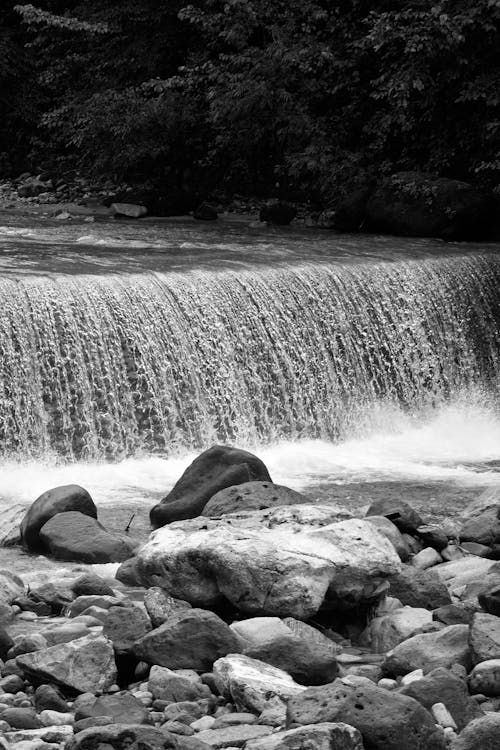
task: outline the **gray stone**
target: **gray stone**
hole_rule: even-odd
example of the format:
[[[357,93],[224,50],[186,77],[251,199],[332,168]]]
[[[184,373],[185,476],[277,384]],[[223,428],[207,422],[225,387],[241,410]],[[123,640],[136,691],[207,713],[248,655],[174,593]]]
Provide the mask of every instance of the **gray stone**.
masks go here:
[[[150,724],[149,712],[145,706],[131,694],[127,692],[100,696],[84,703],[78,710],[75,715],[78,720],[105,716],[111,718],[115,724]]]
[[[385,516],[396,525],[401,532],[414,533],[418,527],[423,525],[422,520],[418,513],[407,503],[401,499],[391,498],[387,497],[376,500],[371,504],[366,514],[368,516]]]
[[[245,746],[245,750],[364,750],[361,733],[356,728],[344,723],[332,723],[324,722],[299,727],[270,735],[261,739],[251,741]]]
[[[134,551],[134,546],[129,538],[108,532],[96,519],[76,511],[69,511],[55,515],[43,525],[39,532],[39,538],[49,554],[60,560],[83,562],[93,564],[97,563],[120,562],[132,556]]]
[[[113,606],[108,609],[103,628],[103,635],[109,638],[112,642],[116,654],[122,655],[127,654],[132,652],[134,643],[152,629],[151,621],[148,616],[140,607],[131,604],[128,606]]]
[[[261,725],[240,725],[224,727],[219,729],[211,729],[202,731],[197,734],[197,739],[205,743],[210,747],[215,748],[220,748],[243,747],[248,742],[268,735],[272,732],[272,728]]]
[[[251,481],[225,488],[212,496],[203,510],[202,515],[211,517],[240,511],[259,510],[284,505],[290,505],[307,503],[308,499],[300,493],[283,486],[264,481]]]
[[[84,730],[75,735],[72,741],[66,744],[65,750],[111,750],[125,750],[163,750],[207,750],[207,745],[199,741],[194,737],[186,737],[169,733],[147,725],[134,725],[112,724],[107,726],[93,727]]]
[[[451,750],[498,750],[499,746],[500,728],[500,713],[489,713],[484,716],[473,721],[462,731],[457,739],[452,743]]]
[[[210,691],[207,686],[202,683],[170,669],[153,664],[150,671],[148,685],[148,689],[153,695],[154,699],[164,700],[170,702],[195,701],[199,699],[206,698],[210,695]]]
[[[473,615],[472,620],[470,625],[469,640],[473,664],[475,665],[483,661],[500,658],[500,618],[490,614],[477,612]]]
[[[159,587],[151,587],[146,590],[144,598],[144,605],[154,628],[158,627],[168,620],[170,616],[180,610],[191,608],[191,604],[185,601],[171,597],[164,590]]]
[[[500,659],[485,660],[475,666],[469,677],[469,689],[472,694],[482,694],[487,696],[496,697],[500,696]]]
[[[388,653],[383,664],[383,672],[389,675],[404,675],[417,669],[423,669],[425,674],[439,667],[450,667],[455,664],[461,664],[468,670],[471,665],[471,657],[468,639],[469,629],[467,625],[452,625],[435,632],[418,634],[401,643]]]
[[[440,579],[437,572],[438,568],[431,570],[420,570],[407,566],[403,566],[402,570],[389,578],[390,584],[390,595],[400,600],[402,604],[412,607],[432,610],[451,603],[451,598],[446,586]]]

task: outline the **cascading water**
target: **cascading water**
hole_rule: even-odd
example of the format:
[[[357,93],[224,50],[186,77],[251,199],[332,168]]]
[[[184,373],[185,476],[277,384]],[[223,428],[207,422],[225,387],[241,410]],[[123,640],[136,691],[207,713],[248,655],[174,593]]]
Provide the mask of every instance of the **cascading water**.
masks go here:
[[[355,436],[366,414],[382,403],[417,412],[443,404],[464,390],[477,388],[497,394],[500,381],[500,256],[492,253],[467,256],[344,265],[320,262],[284,266],[111,275],[48,276],[1,280],[2,310],[0,317],[0,447],[6,457],[40,458],[49,455],[78,460],[110,460],[141,454],[171,455],[200,449],[217,442],[251,445],[312,438],[330,441]]]

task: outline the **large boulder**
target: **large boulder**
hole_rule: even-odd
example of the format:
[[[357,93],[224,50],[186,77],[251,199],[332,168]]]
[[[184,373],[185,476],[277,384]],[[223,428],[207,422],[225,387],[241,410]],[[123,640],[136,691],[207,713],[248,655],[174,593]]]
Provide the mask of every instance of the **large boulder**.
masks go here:
[[[39,682],[53,682],[81,693],[88,692],[95,693],[106,689],[116,682],[117,675],[113,647],[109,640],[101,636],[92,635],[19,656],[16,659],[18,667],[28,676]]]
[[[209,500],[202,513],[205,516],[219,516],[224,514],[242,511],[261,510],[278,506],[286,505],[303,504],[309,502],[304,495],[289,488],[269,482],[253,481],[226,488],[217,493]]]
[[[306,725],[327,722],[343,722],[356,728],[361,732],[365,747],[376,750],[445,750],[445,742],[443,733],[437,729],[432,716],[423,706],[413,699],[384,689],[363,678],[348,677],[343,679],[338,679],[329,685],[310,688],[289,700],[287,717],[289,724],[299,724]]]
[[[264,710],[268,701],[273,695],[285,701],[307,689],[297,684],[290,675],[282,670],[265,663],[240,654],[232,654],[215,662],[213,666],[213,672],[216,685],[221,695],[229,701],[233,702],[239,710],[258,714]]]
[[[382,516],[387,518],[402,532],[414,533],[418,527],[422,525],[422,520],[419,514],[407,503],[400,499],[388,497],[386,498],[379,498],[371,503],[366,514],[368,516]]]
[[[498,206],[495,197],[480,190],[468,183],[446,178],[437,178],[428,174],[416,172],[402,172],[393,175],[389,178],[380,182],[370,196],[366,204],[364,229],[373,232],[406,236],[421,236],[440,237],[451,240],[480,240],[490,238],[498,229]]]
[[[133,650],[138,659],[143,661],[172,669],[192,669],[203,672],[211,670],[213,662],[229,653],[238,651],[238,640],[227,624],[211,611],[193,608],[179,611],[171,616],[164,624],[140,637],[134,645]]]
[[[272,482],[271,478],[263,462],[251,453],[240,449],[223,446],[214,446],[198,456],[185,471],[167,496],[151,510],[150,518],[153,528],[158,528],[174,521],[192,518],[200,515],[208,501],[220,490],[250,481],[258,480]]]
[[[47,553],[58,559],[88,563],[99,563],[120,562],[132,556],[134,551],[134,544],[126,537],[110,533],[94,518],[76,511],[59,513],[46,522],[39,532],[39,536]]]
[[[67,485],[54,488],[40,495],[32,504],[21,522],[20,530],[22,543],[31,552],[45,552],[45,547],[39,536],[40,529],[56,514],[72,511],[76,511],[87,516],[97,519],[97,509],[89,493],[83,488],[77,485]]]
[[[440,667],[450,667],[456,664],[461,664],[468,670],[471,665],[471,657],[468,640],[469,630],[468,625],[452,625],[436,632],[422,633],[413,636],[401,643],[388,653],[382,667],[386,673],[392,675],[404,675],[420,668],[426,673]]]
[[[451,750],[498,750],[500,733],[500,712],[492,712],[471,722],[463,730],[451,746]]]
[[[389,578],[390,586],[389,592],[391,596],[397,598],[402,604],[416,608],[425,608],[431,610],[451,604],[451,597],[446,586],[435,571],[421,570],[408,566],[403,566],[399,572]]]
[[[147,543],[138,551],[137,568],[144,586],[159,585],[172,596],[188,601],[196,606],[209,608],[227,600],[242,612],[252,615],[292,616],[302,620],[312,617],[321,607],[336,610],[375,603],[386,587],[384,578],[400,570],[401,564],[393,545],[369,523],[358,518],[335,523],[335,509],[318,505],[295,505],[244,514],[228,515],[216,520],[206,518],[174,523],[153,533]]]

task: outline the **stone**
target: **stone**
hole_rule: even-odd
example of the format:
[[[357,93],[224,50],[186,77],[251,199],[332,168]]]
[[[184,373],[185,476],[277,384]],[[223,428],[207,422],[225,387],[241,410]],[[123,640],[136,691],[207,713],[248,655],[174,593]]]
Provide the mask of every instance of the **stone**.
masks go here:
[[[181,722],[172,721],[168,721],[160,725],[162,730],[162,731],[185,736],[191,736],[195,734],[195,730],[191,727]]]
[[[435,632],[418,634],[413,636],[401,643],[388,653],[383,664],[383,671],[388,676],[403,675],[420,668],[427,673],[438,667],[449,667],[455,664],[460,664],[469,670],[471,663],[471,655],[468,640],[469,629],[467,625],[452,625]]]
[[[492,550],[492,548],[488,546],[474,542],[463,542],[460,548],[468,554],[491,559],[490,557]]]
[[[208,701],[180,701],[182,702],[172,703],[166,706],[164,710],[164,716],[166,720],[182,722],[189,725],[194,721],[204,716],[208,713]]]
[[[454,742],[451,746],[452,750],[498,750],[500,733],[500,712],[495,713],[489,713],[469,723]]]
[[[211,497],[221,490],[231,486],[254,480],[272,481],[266,468],[262,461],[249,452],[225,446],[214,446],[199,455],[185,471],[168,495],[151,510],[150,517],[153,528],[158,528],[174,521],[191,518],[199,515]]]
[[[103,631],[103,635],[111,640],[116,654],[121,655],[127,654],[132,652],[134,643],[148,632],[152,630],[152,624],[147,614],[139,607],[132,604],[128,606],[111,606],[107,611],[107,615],[104,621]]]
[[[491,508],[484,511],[480,514],[469,519],[463,524],[459,532],[459,537],[462,542],[473,542],[488,546],[500,542],[500,521],[498,508]]]
[[[448,535],[438,526],[429,524],[420,526],[416,529],[416,533],[426,547],[431,547],[439,552],[448,546]]]
[[[469,624],[472,618],[472,612],[466,609],[463,605],[455,604],[451,604],[436,608],[433,612],[433,619],[446,625],[463,624]]]
[[[202,731],[197,734],[197,739],[209,746],[213,748],[221,748],[246,747],[248,742],[268,735],[272,732],[272,728],[261,725],[250,724],[252,725],[240,725],[224,727],[219,729],[211,729]]]
[[[436,568],[431,571],[425,570],[418,570],[408,566],[403,566],[402,570],[389,578],[390,584],[390,595],[399,599],[402,604],[415,608],[424,608],[432,610],[445,605],[451,604],[451,597],[445,584],[441,581]]]
[[[212,716],[203,716],[190,724],[190,726],[194,731],[198,732],[214,728],[218,728],[223,725],[216,726],[217,723],[221,721],[224,717],[220,717],[220,719],[216,719]],[[248,716],[252,716],[253,720],[257,718],[252,715],[248,714]],[[241,722],[244,723],[253,723],[251,722]],[[232,714],[228,714],[229,716]]]
[[[370,515],[365,520],[372,524],[391,542],[403,563],[408,560],[410,556],[410,551],[403,536],[397,526],[384,516]]]
[[[5,604],[11,604],[18,598],[24,595],[24,584],[21,578],[7,570],[0,570],[0,603]]]
[[[471,693],[494,697],[500,696],[500,658],[483,661],[476,665],[469,676],[469,689]]]
[[[63,643],[90,635],[90,631],[86,625],[81,623],[69,621],[52,627],[44,628],[41,632],[41,634],[46,641],[48,646],[52,646],[59,643]]]
[[[498,582],[484,586],[478,593],[478,601],[483,610],[489,614],[500,617],[500,580]]]
[[[97,519],[97,509],[89,493],[83,488],[77,485],[65,485],[50,490],[42,494],[33,502],[22,521],[20,529],[23,545],[31,552],[45,552],[46,548],[39,536],[40,530],[51,518],[57,514],[69,511],[77,511],[92,518]]]
[[[193,216],[196,220],[205,221],[214,221],[218,219],[218,214],[217,209],[213,206],[206,202],[202,202],[193,212]]]
[[[478,593],[489,583],[489,578],[497,569],[498,563],[494,561],[474,556],[467,556],[460,559],[438,565],[433,570],[439,577],[446,586],[450,593],[456,595],[462,600],[470,600],[476,598]],[[493,583],[495,578],[490,581]]]
[[[217,729],[226,726],[238,725],[243,724],[247,725],[257,723],[257,717],[253,714],[246,712],[237,712],[233,713],[226,713],[214,720],[213,726],[211,728]],[[210,718],[209,716],[204,718]]]
[[[87,595],[110,596],[114,596],[114,591],[110,585],[101,577],[93,573],[86,573],[78,578],[72,585],[71,587],[76,597]]]
[[[75,715],[76,720],[95,717],[106,716],[111,718],[115,724],[147,724],[151,723],[148,710],[139,700],[129,693],[124,692],[108,695],[104,695],[94,698],[92,702],[88,701],[78,709]]]
[[[168,750],[207,750],[207,745],[199,741],[194,737],[186,737],[167,732],[147,725],[133,725],[111,724],[106,726],[92,727],[84,730],[75,735],[72,740],[66,744],[65,750],[116,750]]]
[[[285,731],[279,732],[260,739],[249,741],[245,746],[245,750],[353,750],[364,750],[361,734],[356,728],[344,723],[332,723],[324,722],[299,727]]]
[[[214,662],[221,657],[238,650],[237,638],[223,620],[213,613],[206,610],[194,608],[180,611],[173,615],[162,625],[146,634],[134,644],[133,651],[138,659],[172,669],[194,669],[200,671],[207,671],[211,669]]]
[[[149,676],[148,687],[154,698],[170,702],[195,701],[210,696],[210,691],[207,686],[198,681],[189,678],[175,671],[154,664],[151,668]]]
[[[238,710],[247,711],[257,714],[263,711],[269,698],[273,695],[285,700],[305,690],[303,686],[297,684],[289,674],[283,671],[265,663],[240,654],[232,654],[215,662],[213,666],[213,671],[217,687],[221,695],[235,704]]]
[[[34,634],[20,635],[15,637],[13,645],[8,653],[10,659],[23,654],[35,652],[48,647],[48,643],[44,636],[40,633],[32,633]]]
[[[418,513],[412,509],[410,505],[401,499],[391,498],[381,498],[372,502],[366,514],[368,516],[384,516],[394,523],[401,532],[414,533],[419,526],[423,525],[422,520]]]
[[[191,604],[185,601],[171,597],[161,587],[151,587],[146,590],[144,597],[144,605],[154,628],[158,627],[168,620],[172,614],[180,610],[191,608]]]
[[[431,708],[431,712],[437,724],[438,724],[444,728],[448,727],[454,730],[457,730],[457,726],[453,718],[450,713],[446,707],[443,703],[438,702],[434,704]]]
[[[61,693],[54,685],[46,684],[42,684],[36,688],[34,698],[36,710],[41,713],[44,710],[50,710],[64,713],[68,710],[68,706]]]
[[[423,570],[434,566],[442,562],[442,558],[438,552],[432,547],[427,547],[422,550],[413,557],[411,561],[412,566],[420,570]]]
[[[288,723],[306,725],[327,722],[344,722],[359,730],[363,738],[364,746],[374,750],[445,750],[444,738],[441,731],[437,730],[433,718],[427,710],[416,701],[409,697],[385,690],[362,678],[349,678],[339,679],[326,686],[308,688],[305,692],[291,698],[288,704]]]
[[[465,677],[465,670],[463,675],[458,674],[458,669],[440,667],[433,670],[419,680],[413,681],[401,689],[400,693],[416,700],[429,711],[435,703],[443,703],[453,718],[458,728],[461,729],[482,712],[477,708],[477,703],[470,698]]]
[[[39,531],[39,537],[47,553],[60,560],[83,562],[93,564],[98,563],[120,562],[133,555],[134,546],[129,538],[108,532],[96,519],[75,511],[55,514]]]
[[[295,207],[288,203],[280,201],[270,201],[260,209],[259,218],[260,222],[266,222],[270,224],[283,225],[289,225],[297,215],[297,211]]]
[[[264,707],[258,717],[258,723],[270,726],[282,728],[286,726],[287,702],[277,695],[272,695],[265,703]]]
[[[5,660],[10,650],[13,646],[14,642],[7,630],[0,625],[0,659]]]
[[[212,496],[202,511],[202,515],[212,517],[234,512],[258,510],[284,505],[290,505],[307,503],[308,499],[300,493],[283,486],[264,481],[250,481],[223,489]]]
[[[30,597],[37,601],[45,602],[51,609],[52,613],[58,615],[75,599],[75,596],[65,579],[48,581],[31,586],[30,591]]]
[[[69,740],[73,738],[73,725],[62,725],[58,726],[43,727],[36,729],[29,729],[17,730],[5,733],[5,738],[8,742],[13,744],[18,749],[18,743],[32,741],[42,741],[48,743],[53,747],[55,743],[57,745],[62,745]]]
[[[12,547],[21,544],[20,525],[23,518],[26,512],[25,506],[17,503],[6,508],[2,508],[0,512],[0,548]],[[0,599],[1,602],[1,594]]]
[[[490,614],[477,612],[473,615],[470,626],[469,639],[473,666],[481,662],[493,659],[500,659],[500,618]]]
[[[0,679],[0,692],[15,694],[24,689],[24,682],[20,676],[16,675],[9,675]]]
[[[22,655],[17,657],[17,663],[26,675],[40,681],[47,680],[72,689],[79,693],[102,691],[116,682],[116,669],[112,644],[109,640],[101,636],[92,635],[31,653]]]
[[[373,618],[360,636],[360,642],[364,645],[368,646],[377,653],[384,653],[390,650],[408,638],[425,625],[432,622],[432,614],[429,610],[422,608],[403,607],[383,616]]]
[[[101,609],[108,610],[112,607],[121,606],[121,600],[114,596],[102,595],[80,595],[70,603],[66,610],[67,614],[70,618],[74,618],[80,615],[91,607],[97,607]]]
[[[36,729],[42,726],[42,723],[32,708],[11,707],[6,709],[1,712],[1,716],[2,720],[6,721],[12,729]]]
[[[42,724],[47,727],[51,726],[72,725],[74,721],[73,713],[69,712],[62,713],[57,711],[47,709],[40,712],[39,717]]]
[[[157,530],[137,553],[137,567],[143,585],[160,585],[172,596],[189,601],[192,605],[210,608],[228,601],[245,614],[258,615],[292,616],[298,619],[309,619],[321,608],[332,609],[352,608],[364,603],[370,606],[386,591],[385,577],[400,571],[401,564],[394,547],[368,522],[356,518],[334,523],[335,510],[326,506],[308,504],[282,507],[216,519],[203,518],[174,523]]]
[[[82,731],[89,728],[101,726],[105,726],[113,723],[112,717],[107,716],[103,716],[99,717],[91,717],[86,719],[82,719],[75,722],[73,726],[75,733]]]
[[[130,203],[112,203],[110,207],[111,213],[116,217],[122,217],[138,219],[148,214],[147,207],[141,205],[137,205]]]

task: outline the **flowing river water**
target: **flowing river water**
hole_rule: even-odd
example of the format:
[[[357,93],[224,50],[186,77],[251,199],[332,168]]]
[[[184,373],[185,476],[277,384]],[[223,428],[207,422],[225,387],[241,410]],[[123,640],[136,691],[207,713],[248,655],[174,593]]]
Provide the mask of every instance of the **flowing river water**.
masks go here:
[[[146,534],[148,510],[167,492],[197,452],[217,442],[250,448],[265,461],[274,480],[316,497],[338,501],[358,510],[376,496],[398,493],[434,518],[453,515],[485,488],[500,484],[500,246],[491,245],[452,245],[435,241],[334,235],[297,230],[253,230],[229,220],[216,227],[191,223],[149,222],[58,225],[56,221],[10,220],[0,227],[0,513],[12,507],[25,506],[45,490],[58,484],[79,483],[92,493],[103,521],[122,531],[134,511],[137,534]],[[0,562],[24,566],[30,562],[18,553],[0,549]]]

